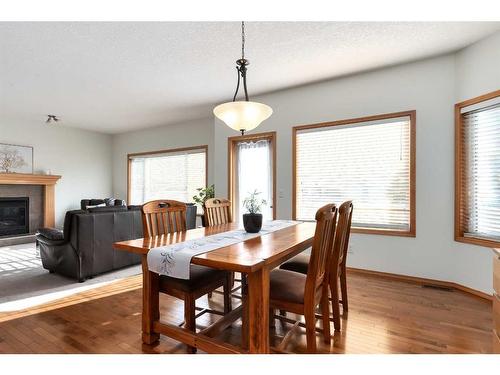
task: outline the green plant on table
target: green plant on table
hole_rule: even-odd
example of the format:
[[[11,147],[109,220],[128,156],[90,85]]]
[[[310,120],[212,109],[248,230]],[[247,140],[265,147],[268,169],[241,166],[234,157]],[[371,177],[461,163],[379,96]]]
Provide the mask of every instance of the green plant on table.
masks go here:
[[[192,197],[193,201],[203,207],[205,203],[208,199],[216,197],[215,196],[215,188],[214,184],[210,185],[210,186],[196,189],[198,190],[198,194]]]
[[[256,190],[255,191],[251,193],[245,198],[243,202],[243,206],[245,207],[249,214],[257,214],[261,213],[261,210],[262,206],[267,204],[266,200],[257,197],[262,193]]]

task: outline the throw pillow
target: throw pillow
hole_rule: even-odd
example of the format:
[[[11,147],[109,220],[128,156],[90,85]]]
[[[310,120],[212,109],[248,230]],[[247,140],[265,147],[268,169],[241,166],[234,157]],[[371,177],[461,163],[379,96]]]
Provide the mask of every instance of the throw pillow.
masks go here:
[[[99,207],[106,207],[106,204],[104,203],[96,205],[89,205],[85,208],[87,209]]]
[[[115,204],[115,199],[113,198],[105,198],[104,201],[106,206],[114,206]]]

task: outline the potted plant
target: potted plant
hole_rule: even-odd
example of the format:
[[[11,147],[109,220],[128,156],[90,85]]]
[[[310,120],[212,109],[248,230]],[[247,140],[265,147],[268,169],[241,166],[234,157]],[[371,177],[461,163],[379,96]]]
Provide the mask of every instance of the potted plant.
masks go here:
[[[243,214],[243,222],[245,230],[249,233],[258,233],[261,229],[263,216],[261,212],[262,205],[266,205],[268,203],[266,201],[258,197],[261,193],[256,190],[252,193],[250,193],[248,197],[244,199],[243,204],[247,211],[247,213]]]
[[[197,189],[198,193],[197,195],[193,196],[193,201],[201,206],[203,210],[204,213],[205,211],[205,204],[206,200],[210,199],[215,197],[215,188],[214,184],[211,185],[207,187]],[[202,226],[206,226],[205,214],[203,213],[201,217]]]

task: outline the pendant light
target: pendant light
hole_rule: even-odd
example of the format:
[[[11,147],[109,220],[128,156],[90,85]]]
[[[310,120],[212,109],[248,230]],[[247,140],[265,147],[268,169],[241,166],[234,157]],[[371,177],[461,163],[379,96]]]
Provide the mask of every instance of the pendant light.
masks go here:
[[[236,65],[238,79],[235,93],[232,102],[223,103],[215,107],[213,111],[214,115],[221,120],[228,126],[233,129],[241,132],[242,136],[247,131],[249,131],[257,127],[265,120],[270,117],[273,111],[271,107],[261,103],[249,101],[246,78],[247,67],[250,63],[245,57],[244,51],[245,43],[245,32],[244,23],[243,21],[241,26],[242,32],[242,57],[236,61]],[[238,93],[240,85],[240,76],[242,78],[245,97],[245,101],[236,101],[236,97]]]

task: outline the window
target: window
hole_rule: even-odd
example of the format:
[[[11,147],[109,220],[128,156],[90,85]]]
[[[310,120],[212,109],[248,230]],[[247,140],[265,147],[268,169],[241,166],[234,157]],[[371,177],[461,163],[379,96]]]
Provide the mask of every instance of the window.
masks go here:
[[[196,189],[207,185],[207,146],[200,146],[191,148],[160,151],[148,153],[128,154],[129,179],[128,184],[128,201],[132,204],[142,204],[148,201],[158,199],[170,199],[185,202],[191,202],[193,196],[197,193]]]
[[[455,239],[458,241],[486,246],[498,246],[500,242],[500,90],[483,96],[460,103],[455,106],[456,120],[456,170],[455,197],[456,201],[455,212]]]
[[[325,204],[334,202],[338,205],[347,200],[352,200],[354,205],[353,220],[352,224],[353,232],[410,236],[415,236],[415,111],[392,114],[294,127],[294,217],[299,220],[313,220],[316,210]]]
[[[243,200],[252,192],[256,190],[261,193],[259,197],[266,200],[267,204],[262,207],[263,220],[272,220],[275,216],[275,190],[274,186],[275,174],[275,168],[274,164],[275,156],[275,132],[233,137],[229,138],[229,184],[230,200],[232,201],[233,217],[238,218],[246,212],[243,206]]]

